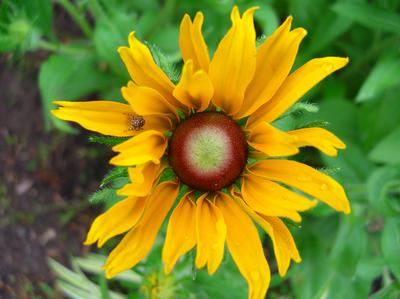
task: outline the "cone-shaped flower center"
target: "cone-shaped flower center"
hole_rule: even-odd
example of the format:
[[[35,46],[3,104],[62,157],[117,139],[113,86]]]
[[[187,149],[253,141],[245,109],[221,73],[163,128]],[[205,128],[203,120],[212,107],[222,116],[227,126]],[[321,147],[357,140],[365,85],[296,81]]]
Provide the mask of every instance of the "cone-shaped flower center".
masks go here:
[[[241,129],[233,120],[221,113],[209,112],[195,114],[183,122],[178,125],[170,141],[169,154],[170,163],[178,176],[184,183],[195,189],[205,191],[214,191],[219,190],[233,183],[240,175],[246,163],[247,158],[246,143],[245,137]]]

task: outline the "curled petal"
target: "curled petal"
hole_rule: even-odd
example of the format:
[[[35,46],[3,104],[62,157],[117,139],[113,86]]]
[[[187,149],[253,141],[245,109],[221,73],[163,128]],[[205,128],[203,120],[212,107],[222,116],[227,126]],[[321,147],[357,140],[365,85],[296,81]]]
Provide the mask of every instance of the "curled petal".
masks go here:
[[[135,33],[133,31],[129,36],[129,47],[120,47],[118,51],[133,81],[139,85],[152,88],[158,91],[168,102],[176,107],[181,107],[181,104],[171,95],[174,88],[174,85],[167,76],[155,62],[150,51],[147,46],[142,43],[135,37]]]
[[[111,159],[110,162],[112,164],[122,166],[130,166],[143,164],[150,161],[156,164],[160,164],[160,159],[164,153],[167,146],[167,141],[164,135],[157,131],[152,130],[148,130],[143,132],[128,140],[124,142],[113,147],[113,151],[119,152],[119,154]]]
[[[262,122],[253,128],[249,130],[250,134],[248,140],[248,144],[257,150],[262,152],[271,157],[286,156],[297,154],[299,152],[298,147],[295,143],[296,139],[294,136],[290,135],[285,132],[279,130],[266,122]]]
[[[247,88],[241,109],[235,116],[235,118],[241,118],[250,115],[271,98],[281,85],[288,75],[293,65],[301,42],[307,33],[304,29],[300,28],[290,31],[292,17],[288,17],[284,23],[268,38],[264,42],[258,49],[257,55],[256,70],[252,80]]]
[[[330,177],[304,164],[298,162],[286,160],[264,160],[251,165],[248,169],[250,173],[267,179],[280,182],[293,187],[318,199],[327,204],[336,210],[347,214],[350,213],[350,205],[343,188],[340,184]]]
[[[86,239],[85,245],[89,245],[98,242],[98,247],[102,247],[109,239],[130,229],[138,222],[142,215],[145,207],[146,198],[133,197],[129,197],[113,205],[108,211],[98,216],[92,224]]]
[[[162,253],[162,259],[164,263],[164,269],[167,274],[171,272],[179,257],[185,254],[195,246],[196,242],[196,206],[193,201],[193,193],[189,192],[184,195],[180,202],[174,210],[169,220],[165,241]]]
[[[300,211],[304,211],[316,205],[316,203],[307,199],[302,196],[283,187],[276,183],[272,182],[251,174],[247,174],[242,179],[242,195],[245,202],[255,211],[265,215],[272,216],[286,217],[298,222],[302,220],[298,212]]]
[[[157,186],[153,193],[148,197],[145,210],[139,224],[129,231],[115,249],[111,253],[107,260],[105,265],[103,268],[106,272],[106,277],[111,278],[121,272],[132,268],[146,256],[150,250],[155,240],[160,227],[177,196],[179,189],[179,185],[174,182],[164,182]]]
[[[222,192],[218,192],[218,196],[215,203],[222,213],[227,227],[227,234],[226,239],[228,249],[240,272],[246,280],[249,286],[248,299],[259,299],[264,298],[270,282],[270,271],[268,263],[264,255],[262,244],[259,237],[257,229],[249,217],[233,199]]]
[[[180,25],[179,42],[182,56],[185,63],[189,60],[193,60],[194,70],[196,71],[200,69],[205,70],[203,71],[208,72],[209,62],[210,61],[207,46],[202,35],[201,31],[204,18],[202,12],[197,12],[193,22],[193,24],[189,16],[186,13]]]
[[[336,136],[332,133],[327,130],[320,128],[314,127],[316,128],[306,128],[295,130],[288,132],[292,137],[293,135],[296,139],[295,144],[300,147],[305,146],[312,146],[318,149],[327,155],[332,156],[337,156],[337,149],[343,149],[347,146]]]
[[[155,164],[151,162],[147,162],[134,168],[129,166],[128,172],[131,183],[124,185],[121,189],[117,190],[117,195],[128,196],[145,196],[149,194],[152,188],[156,182],[162,170],[160,164]]]
[[[222,214],[217,206],[206,198],[209,195],[206,193],[197,200],[196,219],[197,245],[197,251],[195,263],[197,268],[200,268],[207,264],[208,272],[211,275],[216,271],[222,261],[224,250],[224,245],[226,234],[226,226]]]
[[[110,101],[78,101],[74,102],[64,101],[56,101],[53,103],[62,107],[51,111],[54,116],[63,120],[76,122],[86,129],[106,135],[123,137],[124,136],[131,136],[136,134],[135,130],[130,130],[130,117],[133,113],[132,109],[129,105]]]
[[[286,79],[270,101],[267,102],[263,105],[254,113],[248,118],[247,126],[253,126],[263,121],[271,122],[278,118],[283,113],[298,100],[308,91],[319,82],[335,71],[345,66],[349,62],[349,58],[331,57],[312,59],[290,75]]]
[[[218,46],[215,52],[209,68],[209,75],[214,87],[214,95],[212,100],[214,104],[224,110],[228,115],[232,115],[238,112],[242,104],[246,88],[253,77],[256,65],[256,56],[255,33],[253,19],[253,15],[256,8],[248,9],[241,18],[237,7],[235,6],[231,13],[232,27],[221,41]]]
[[[212,84],[205,71],[201,70],[194,72],[192,60],[187,60],[183,68],[180,81],[174,90],[173,94],[181,103],[185,105],[191,109],[194,109],[201,113],[203,111],[208,107],[214,91]]]
[[[148,115],[157,114],[174,115],[177,120],[178,116],[176,112],[176,108],[169,103],[158,91],[149,87],[139,86],[132,81],[129,82],[127,87],[123,87],[121,91],[124,98],[131,106],[134,112],[140,115],[144,116]]]

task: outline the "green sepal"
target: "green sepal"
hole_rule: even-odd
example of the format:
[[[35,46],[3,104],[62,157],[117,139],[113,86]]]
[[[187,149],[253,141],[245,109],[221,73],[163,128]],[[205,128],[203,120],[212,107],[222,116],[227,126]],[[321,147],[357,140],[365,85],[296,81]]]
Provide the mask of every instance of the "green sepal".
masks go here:
[[[100,187],[103,187],[108,184],[119,178],[123,178],[123,177],[127,178],[128,176],[128,174],[127,167],[115,167],[109,171],[107,175],[105,175],[101,182]]]
[[[177,200],[178,203],[187,192],[188,192],[189,188],[186,184],[181,183],[180,186],[179,192],[176,200]]]
[[[146,44],[149,48],[153,57],[153,58],[156,63],[164,72],[174,84],[179,83],[180,73],[176,67],[166,55],[155,45],[151,43],[147,42],[146,43]]]
[[[168,131],[166,132],[164,132],[164,136],[166,137],[170,137],[174,134],[172,132]]]
[[[97,143],[109,146],[114,146],[123,142],[129,139],[129,137],[120,137],[104,136],[94,135],[90,135],[88,138],[89,141],[95,143]]]
[[[107,186],[99,188],[98,190],[90,195],[88,199],[90,203],[95,204],[108,202],[107,203],[117,202],[123,198],[122,196],[117,195],[116,191],[128,183],[129,183],[129,179],[128,177],[120,176],[121,177],[116,177],[110,181],[109,181]]]
[[[88,199],[90,203],[95,204],[103,203],[110,200],[118,200],[123,198],[119,196],[118,196],[115,189],[111,187],[106,187],[98,190],[91,194]]]
[[[178,108],[177,110],[176,108],[176,111],[178,115],[181,122],[185,120],[187,116],[184,111]]]
[[[176,179],[176,175],[172,168],[166,168],[162,173],[159,180],[158,179],[158,183],[161,183],[165,181],[172,181]]]
[[[298,102],[292,106],[287,112],[283,114],[280,118],[285,117],[292,114],[296,115],[300,115],[306,113],[317,113],[319,110],[319,108],[317,104],[305,102]]]
[[[319,120],[315,120],[313,121],[307,122],[303,124],[298,125],[297,124],[296,129],[307,128],[319,127],[321,128],[328,127],[330,123],[327,121]]]

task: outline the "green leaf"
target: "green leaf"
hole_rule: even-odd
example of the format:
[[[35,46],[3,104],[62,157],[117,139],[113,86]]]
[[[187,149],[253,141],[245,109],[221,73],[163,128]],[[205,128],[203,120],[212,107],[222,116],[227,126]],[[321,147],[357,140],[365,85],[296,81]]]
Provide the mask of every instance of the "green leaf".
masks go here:
[[[73,257],[73,263],[76,263],[79,268],[84,271],[92,274],[101,275],[105,274],[103,269],[102,271],[102,266],[105,264],[107,257],[99,254],[89,254],[84,257]],[[132,284],[139,284],[142,282],[143,278],[138,274],[132,270],[126,271],[119,274],[112,279],[119,281],[123,281]]]
[[[342,217],[341,220],[342,221],[339,227],[338,235],[333,249],[331,254],[331,258],[336,271],[342,276],[349,278],[353,277],[356,272],[358,264],[367,244],[367,235],[365,229],[365,221],[353,215],[350,217]]]
[[[386,218],[382,235],[381,240],[381,244],[382,252],[383,256],[387,263],[387,265],[396,278],[400,283],[400,221],[398,215],[394,217]]]
[[[78,55],[51,55],[41,66],[39,74],[39,87],[41,96],[46,128],[49,128],[51,124],[64,131],[72,132],[71,127],[64,122],[55,118],[49,112],[56,107],[52,102],[56,100],[66,99],[73,100],[85,96],[102,88],[107,85],[108,77],[101,73],[96,64],[95,56],[87,54],[81,53]]]
[[[372,172],[370,176],[367,181],[367,190],[368,198],[372,207],[374,207],[381,215],[390,216],[394,216],[400,214],[400,208],[398,191],[400,187],[400,165],[394,165],[392,166],[388,166],[382,167]]]
[[[253,1],[251,4],[255,6],[257,5],[260,7],[255,14],[254,18],[255,18],[256,23],[257,23],[261,26],[263,34],[267,36],[273,33],[275,29],[279,26],[279,19],[278,15],[273,6],[267,5],[263,5],[265,4],[261,1]]]
[[[370,299],[396,299],[400,298],[400,285],[397,283],[393,283],[387,286],[386,286],[380,290],[369,297],[367,298]]]
[[[137,16],[135,14],[129,13],[120,10],[111,15],[104,15],[100,18],[97,19],[96,26],[94,32],[94,42],[96,51],[101,59],[109,64],[114,73],[116,73],[122,80],[120,81],[128,81],[129,77],[124,65],[123,64],[117,51],[119,47],[126,45],[129,33],[134,29]]]
[[[338,151],[338,156],[334,157],[330,157],[325,155],[321,155],[325,165],[330,168],[334,168],[339,170],[333,175],[340,181],[345,184],[362,183],[374,169],[374,165],[368,160],[363,152],[358,145],[350,141],[346,141],[346,149]]]
[[[398,34],[400,33],[400,15],[394,11],[390,11],[372,4],[362,3],[341,2],[336,4],[332,8],[332,10],[339,14],[357,22],[367,27],[375,30],[377,29]]]
[[[210,277],[205,269],[196,271],[195,278],[188,277],[182,282],[186,290],[190,291],[194,296],[193,298],[212,299],[216,298],[221,299],[241,299],[247,297],[247,286],[232,260],[229,254],[226,254],[217,272]],[[187,296],[183,297],[184,298],[192,298]]]
[[[400,85],[400,77],[398,74],[400,67],[400,57],[396,55],[390,55],[380,58],[371,71],[361,87],[356,97],[356,102],[361,102],[370,100],[375,99],[379,96],[386,90],[397,85]]]
[[[314,31],[310,38],[309,46],[306,50],[307,55],[311,57],[316,53],[320,51],[329,45],[337,39],[348,30],[349,30],[353,22],[345,17],[338,15],[332,12],[327,12],[320,20],[317,27],[313,29]]]
[[[95,284],[86,277],[83,273],[80,268],[74,269],[76,271],[73,271],[65,267],[53,259],[49,259],[49,263],[50,267],[55,273],[58,278],[56,282],[59,289],[70,298],[77,299],[97,299],[101,298],[101,292],[100,287]],[[113,291],[109,291],[109,299],[122,299],[125,297],[121,294]]]
[[[372,161],[380,163],[386,163],[391,164],[400,163],[400,126],[396,128],[382,140],[377,144],[375,146],[370,152],[368,156]]]
[[[366,101],[358,112],[359,123],[359,127],[362,128],[359,133],[365,149],[369,151],[383,138],[396,127],[398,126],[400,117],[400,109],[398,109],[399,102],[398,95],[400,91],[400,88],[393,88],[384,93],[379,101]]]

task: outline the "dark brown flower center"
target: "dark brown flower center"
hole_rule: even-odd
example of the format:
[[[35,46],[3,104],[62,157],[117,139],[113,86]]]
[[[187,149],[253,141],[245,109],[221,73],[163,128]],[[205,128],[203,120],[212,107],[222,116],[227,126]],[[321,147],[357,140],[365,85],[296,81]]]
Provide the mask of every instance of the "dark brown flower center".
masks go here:
[[[169,151],[169,160],[171,165],[181,181],[194,189],[205,191],[214,191],[219,190],[231,184],[239,177],[245,166],[247,159],[246,140],[244,134],[241,129],[233,120],[221,113],[211,112],[204,112],[193,115],[178,125],[170,140]]]

